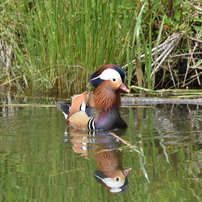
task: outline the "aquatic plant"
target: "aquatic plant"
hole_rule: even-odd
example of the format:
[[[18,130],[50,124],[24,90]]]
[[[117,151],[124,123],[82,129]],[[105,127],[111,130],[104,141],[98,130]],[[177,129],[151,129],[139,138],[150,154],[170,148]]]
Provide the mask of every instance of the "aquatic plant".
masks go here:
[[[129,45],[128,50],[127,64],[122,67],[128,70],[129,79],[128,83],[129,85],[133,84],[141,88],[153,90],[153,89],[170,88],[201,88],[201,66],[202,62],[201,57],[202,52],[200,47],[202,42],[199,36],[202,34],[201,18],[202,10],[198,1],[190,2],[185,2],[177,1],[174,3],[168,0],[167,2],[155,3],[152,1],[146,1],[149,4],[143,5],[137,17],[133,35],[133,40],[132,42],[133,46]],[[131,88],[135,90],[139,88]]]
[[[170,0],[159,2],[149,0],[143,3],[139,0],[131,1],[127,0],[98,1],[93,0],[81,2],[74,0],[69,1],[65,0],[49,1],[19,1],[9,0],[0,4],[0,45],[1,49],[0,56],[0,84],[2,88],[7,87],[15,87],[21,90],[41,91],[60,95],[64,95],[81,92],[86,89],[86,85],[90,74],[101,66],[108,63],[114,63],[124,67],[128,75],[128,84],[150,89],[194,87],[201,87],[201,72],[200,68],[201,62],[201,21],[202,11],[200,7],[200,2],[196,0],[182,2],[178,1],[174,2]]]

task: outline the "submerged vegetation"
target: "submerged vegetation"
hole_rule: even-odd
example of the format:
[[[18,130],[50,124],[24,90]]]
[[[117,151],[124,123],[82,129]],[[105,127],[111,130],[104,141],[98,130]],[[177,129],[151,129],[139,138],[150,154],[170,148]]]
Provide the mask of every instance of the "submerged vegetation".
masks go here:
[[[25,91],[25,90],[51,92],[59,95],[61,94],[78,93],[86,89],[86,85],[90,74],[104,64],[111,63],[120,65],[126,70],[128,78],[127,85],[133,89],[148,89],[152,90],[164,88],[202,88],[202,8],[199,0],[182,1],[180,0],[175,1],[170,0],[160,1],[121,0],[101,1],[92,0],[80,1],[73,0],[41,1],[21,1],[7,0],[0,4],[0,88],[13,88]]]

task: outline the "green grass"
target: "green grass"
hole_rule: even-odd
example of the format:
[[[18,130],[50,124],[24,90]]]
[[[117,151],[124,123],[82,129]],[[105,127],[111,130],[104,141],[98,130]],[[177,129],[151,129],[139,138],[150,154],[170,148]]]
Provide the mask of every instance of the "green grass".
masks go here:
[[[63,94],[70,95],[85,90],[88,82],[89,75],[94,71],[105,64],[112,63],[123,66],[127,73],[128,78],[127,82],[128,86],[135,85],[143,88],[154,89],[165,83],[166,78],[170,77],[173,82],[174,87],[180,87],[176,83],[176,76],[173,74],[178,70],[169,69],[162,67],[161,62],[166,66],[177,63],[180,58],[168,59],[169,56],[155,63],[156,60],[161,54],[158,47],[170,36],[175,33],[179,33],[183,31],[183,37],[178,47],[176,46],[172,53],[180,54],[189,52],[199,51],[199,45],[195,47],[186,36],[191,36],[196,39],[200,40],[201,28],[201,12],[196,2],[194,8],[190,2],[181,3],[179,0],[172,4],[170,0],[159,2],[147,0],[143,5],[140,1],[122,0],[100,1],[93,0],[85,1],[67,0],[49,1],[21,1],[8,0],[0,4],[0,44],[1,48],[0,61],[0,86],[14,87],[19,90],[24,90],[48,92],[59,95]],[[162,79],[157,83],[156,78],[157,73],[163,69]],[[191,80],[185,76],[184,86]],[[187,66],[194,66],[197,61],[193,61]],[[201,74],[197,74],[194,78],[198,79]],[[195,71],[199,71],[197,66],[195,66]]]
[[[71,93],[85,90],[89,75],[101,66],[108,63],[123,64],[125,60],[125,56],[126,38],[127,34],[130,30],[131,24],[127,23],[133,18],[134,10],[136,6],[135,2],[125,1],[118,2],[115,0],[109,2],[105,1],[87,1],[81,2],[60,0],[62,1],[32,1],[28,4],[20,1],[16,6],[16,12],[19,13],[19,22],[18,32],[20,39],[17,46],[23,48],[15,50],[20,66],[19,74],[24,74],[23,81],[27,88],[36,89],[54,89],[58,93]],[[84,68],[77,68],[78,65]],[[8,32],[11,31],[8,26]]]
[[[200,59],[201,50],[200,45],[202,42],[199,36],[202,34],[202,24],[200,23],[202,18],[202,11],[198,6],[194,7],[191,6],[191,2],[183,3],[177,1],[173,4],[169,0],[166,2],[162,2],[159,4],[158,2],[148,1],[148,4],[144,4],[138,13],[133,31],[132,46],[130,41],[127,50],[127,64],[123,66],[127,70],[128,76],[128,86],[134,85],[139,87],[140,92],[145,92],[140,90],[142,88],[150,90],[165,88],[201,88],[201,70],[200,66],[202,63]],[[188,57],[182,57],[185,52],[189,52]],[[180,61],[184,61],[185,65],[180,64]],[[196,68],[195,74],[191,68]],[[182,78],[185,79],[183,83],[181,82]],[[196,19],[192,16],[199,16]],[[192,25],[198,22],[197,26]],[[194,41],[200,42],[197,45]],[[194,58],[189,57],[193,54]],[[188,40],[188,38],[194,40],[192,41]],[[192,38],[188,37],[190,36],[195,36]]]

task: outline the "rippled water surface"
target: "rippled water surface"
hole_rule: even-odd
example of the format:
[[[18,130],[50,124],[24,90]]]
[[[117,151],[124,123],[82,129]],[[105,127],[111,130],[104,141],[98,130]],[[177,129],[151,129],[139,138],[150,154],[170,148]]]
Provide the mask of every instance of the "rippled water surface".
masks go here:
[[[0,201],[65,201],[72,202],[79,201],[104,202],[113,201],[186,201],[201,201],[202,195],[201,187],[202,157],[202,111],[200,106],[194,105],[166,105],[138,106],[121,108],[121,114],[128,124],[128,129],[124,131],[118,131],[94,133],[81,132],[67,128],[62,113],[55,108],[53,102],[45,100],[38,105],[13,105],[6,106],[4,102],[0,109]]]

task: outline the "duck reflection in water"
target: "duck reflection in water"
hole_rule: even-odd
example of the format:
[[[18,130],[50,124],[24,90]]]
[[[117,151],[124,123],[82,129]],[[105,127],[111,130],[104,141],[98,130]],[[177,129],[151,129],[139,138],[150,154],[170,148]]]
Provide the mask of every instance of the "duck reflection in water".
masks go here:
[[[122,161],[123,153],[120,148],[120,141],[112,133],[104,131],[100,132],[88,132],[76,130],[74,129],[70,131],[65,132],[65,136],[69,137],[64,141],[73,143],[73,148],[74,152],[79,153],[84,155],[86,159],[95,158],[98,170],[94,171],[93,174],[97,181],[107,188],[107,191],[111,193],[119,193],[123,192],[127,190],[128,182],[127,176],[131,168],[123,169]],[[116,135],[120,136],[122,134],[118,134],[118,132],[123,134],[124,131],[120,130],[121,131],[116,131]]]

